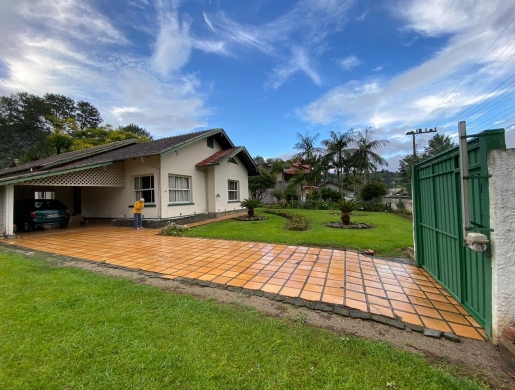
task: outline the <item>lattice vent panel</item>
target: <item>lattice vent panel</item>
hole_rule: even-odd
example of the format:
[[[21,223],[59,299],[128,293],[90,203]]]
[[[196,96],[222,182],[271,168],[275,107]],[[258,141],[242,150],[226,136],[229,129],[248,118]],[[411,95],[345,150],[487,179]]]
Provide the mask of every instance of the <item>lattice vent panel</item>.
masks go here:
[[[101,167],[75,172],[27,181],[17,184],[20,185],[40,185],[63,186],[84,186],[125,187],[125,167],[124,162],[120,162],[107,166],[105,170]]]
[[[0,233],[2,234],[4,233],[6,228],[5,223],[6,208],[5,201],[5,187],[3,186],[1,187],[0,188]]]

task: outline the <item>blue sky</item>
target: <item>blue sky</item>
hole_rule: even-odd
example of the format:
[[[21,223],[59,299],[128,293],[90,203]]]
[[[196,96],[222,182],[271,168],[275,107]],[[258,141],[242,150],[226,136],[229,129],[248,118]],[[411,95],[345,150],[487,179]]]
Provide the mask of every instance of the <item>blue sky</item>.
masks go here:
[[[0,0],[0,95],[23,91],[41,95],[52,92],[91,102],[99,109],[105,122],[115,126],[135,123],[147,129],[157,138],[217,127],[224,128],[235,144],[246,146],[252,156],[289,158],[294,153],[295,133],[319,135],[318,141],[329,138],[329,132],[375,127],[375,138],[390,140],[389,146],[379,151],[390,163],[388,169],[396,171],[399,159],[412,152],[411,137],[405,131],[436,126],[438,131],[455,137],[458,121],[466,119],[470,135],[488,128],[506,127],[508,147],[515,147],[515,92],[515,41],[515,2],[506,0],[296,0],[17,0]],[[417,150],[425,148],[429,135],[417,137]]]

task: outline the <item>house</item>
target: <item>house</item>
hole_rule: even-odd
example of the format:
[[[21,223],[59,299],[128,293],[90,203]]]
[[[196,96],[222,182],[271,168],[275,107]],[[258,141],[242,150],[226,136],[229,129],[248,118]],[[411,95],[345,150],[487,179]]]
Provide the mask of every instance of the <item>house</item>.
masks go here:
[[[339,184],[334,182],[328,181],[329,182],[322,183],[319,188],[329,188],[334,190],[340,192],[340,188]],[[345,187],[343,187],[343,194],[344,198],[354,198],[355,196],[355,191],[349,188]]]
[[[248,197],[248,176],[258,175],[259,171],[245,147],[234,145],[223,129],[219,128],[165,138],[140,144],[135,140],[126,140],[49,157],[0,171],[0,232],[10,236],[13,232],[13,205],[17,200],[46,196],[60,200],[70,209],[70,213],[81,215],[88,218],[133,219],[133,204],[137,198],[145,198],[144,219],[160,220],[203,214],[214,215],[241,209],[240,201]]]

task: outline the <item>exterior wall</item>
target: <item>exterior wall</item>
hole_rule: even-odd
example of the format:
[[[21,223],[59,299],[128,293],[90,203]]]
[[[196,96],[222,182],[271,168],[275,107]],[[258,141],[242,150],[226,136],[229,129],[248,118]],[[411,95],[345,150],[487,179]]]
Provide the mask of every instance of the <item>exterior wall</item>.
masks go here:
[[[393,210],[397,210],[398,209],[396,203],[397,201],[402,200],[404,203],[405,209],[408,211],[413,212],[413,202],[411,197],[406,197],[399,196],[395,197],[384,197],[384,202],[388,204],[388,203],[392,205],[391,206]]]
[[[217,208],[216,188],[215,179],[215,166],[206,167],[206,173],[207,187],[206,191],[207,201],[207,211],[211,213],[216,212]]]
[[[207,146],[206,140],[202,139],[179,150],[177,155],[175,152],[169,153],[162,157],[161,164],[161,175],[162,187],[161,191],[162,207],[162,218],[168,218],[209,212],[209,207],[207,191],[211,193],[210,178],[212,167],[204,167],[198,170],[194,165],[223,149],[214,140],[214,149]],[[192,200],[191,204],[177,205],[169,203],[168,182],[169,174],[173,174],[187,176],[191,177],[191,188]]]
[[[234,157],[238,164],[227,162],[221,164],[214,167],[216,208],[215,212],[220,212],[232,210],[241,210],[240,201],[249,197],[248,184],[248,174],[246,169],[242,162],[236,157]],[[228,180],[234,180],[239,182],[239,201],[228,201]],[[217,195],[221,195],[218,198]]]
[[[81,187],[81,200],[82,208],[81,213],[84,217],[91,218],[128,218],[133,216],[132,209],[127,208],[129,201],[124,188],[110,188],[88,187]]]
[[[505,149],[490,152],[488,160],[488,171],[492,176],[489,181],[490,211],[491,232],[492,268],[492,343],[497,343],[503,329],[515,321],[515,284],[513,280],[515,273],[515,242],[514,238],[515,226],[515,207],[513,201],[513,195],[515,191],[515,181],[511,179],[515,170],[515,149]]]

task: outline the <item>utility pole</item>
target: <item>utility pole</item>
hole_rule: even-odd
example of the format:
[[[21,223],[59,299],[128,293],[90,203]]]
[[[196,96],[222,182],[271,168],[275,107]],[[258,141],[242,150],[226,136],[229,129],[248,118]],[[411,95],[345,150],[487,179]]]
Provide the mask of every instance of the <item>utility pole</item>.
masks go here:
[[[406,135],[412,135],[413,143],[413,164],[415,163],[416,159],[416,141],[415,139],[416,135],[429,133],[436,132],[437,132],[436,126],[434,129],[427,129],[423,130],[420,128],[416,130],[406,132]]]

